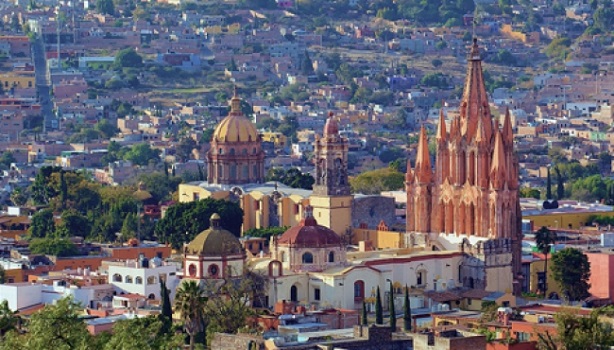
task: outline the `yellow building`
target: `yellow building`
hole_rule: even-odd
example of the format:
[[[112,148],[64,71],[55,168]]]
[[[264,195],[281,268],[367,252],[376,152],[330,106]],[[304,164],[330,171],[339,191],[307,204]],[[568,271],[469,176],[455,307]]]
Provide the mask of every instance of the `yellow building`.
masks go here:
[[[276,148],[279,147],[279,148],[283,148],[288,146],[288,140],[286,136],[281,133],[277,132],[272,132],[268,131],[260,134],[261,137],[263,142],[270,142],[274,144]]]
[[[205,182],[194,182],[179,185],[179,201],[185,203],[207,198],[230,200],[237,200],[244,211],[242,232],[248,231],[253,228],[265,228],[271,226],[295,226],[300,222],[303,208],[309,204],[309,196],[312,191],[292,188],[272,182],[261,184],[250,184],[225,188],[210,185]]]
[[[7,72],[9,73],[0,74],[0,84],[2,84],[3,89],[7,90],[13,87],[20,88],[31,88],[35,87],[35,77],[34,72]]]
[[[540,211],[523,212],[523,220],[530,220],[534,230],[538,229],[543,226],[554,228],[567,229],[572,229],[577,230],[584,226],[592,226],[592,222],[588,222],[591,216],[599,215],[600,216],[614,217],[614,211],[592,211],[594,210],[564,212],[555,210],[544,210]]]

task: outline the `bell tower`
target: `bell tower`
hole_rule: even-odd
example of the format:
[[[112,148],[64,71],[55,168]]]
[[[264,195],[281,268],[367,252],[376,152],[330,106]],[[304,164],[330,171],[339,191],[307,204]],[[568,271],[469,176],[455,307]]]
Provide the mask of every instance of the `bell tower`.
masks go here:
[[[320,224],[330,228],[339,235],[344,235],[351,226],[351,209],[353,197],[350,192],[347,170],[348,139],[340,136],[338,122],[331,111],[325,125],[323,135],[315,139],[314,151],[316,170],[315,183],[313,189],[313,194],[310,198],[310,203],[313,208],[313,215]]]

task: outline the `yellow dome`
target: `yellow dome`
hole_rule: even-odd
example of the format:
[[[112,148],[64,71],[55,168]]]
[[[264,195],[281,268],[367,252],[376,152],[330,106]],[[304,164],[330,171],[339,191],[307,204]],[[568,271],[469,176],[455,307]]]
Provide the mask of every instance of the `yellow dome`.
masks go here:
[[[230,102],[231,108],[229,115],[221,121],[219,125],[217,126],[213,136],[214,140],[221,142],[250,142],[257,141],[258,135],[255,127],[243,114],[241,110],[241,99],[236,96],[236,90],[234,95]]]
[[[185,254],[190,254],[204,256],[217,256],[239,255],[244,253],[242,245],[238,238],[231,233],[220,226],[220,216],[216,213],[211,216],[211,225],[209,229],[203,231],[199,234],[189,243],[185,249]]]
[[[253,142],[258,140],[258,134],[255,127],[247,118],[242,115],[235,115],[231,114],[222,120],[215,130],[213,138],[219,142]]]

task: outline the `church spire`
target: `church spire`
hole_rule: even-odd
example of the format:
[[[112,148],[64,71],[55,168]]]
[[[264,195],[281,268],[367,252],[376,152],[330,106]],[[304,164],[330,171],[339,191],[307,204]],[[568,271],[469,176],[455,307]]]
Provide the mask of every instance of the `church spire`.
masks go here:
[[[483,117],[482,112],[486,117],[490,118],[490,110],[488,106],[488,99],[485,86],[481,63],[481,59],[479,47],[475,37],[473,43],[468,60],[468,70],[465,82],[460,111],[461,115],[461,134],[467,136],[469,140],[474,136],[479,119]]]
[[[505,183],[506,179],[505,153],[503,144],[502,139],[501,133],[498,129],[496,132],[494,149],[493,152],[492,164],[490,174],[490,178],[492,186],[496,189],[502,189]]]
[[[419,182],[426,183],[430,182],[432,177],[432,170],[430,160],[430,156],[429,152],[427,136],[425,127],[422,125],[419,141],[415,169],[415,175]]]
[[[490,141],[490,138],[487,137],[485,129],[484,124],[482,121],[482,117],[478,121],[477,130],[475,140],[478,143]]]
[[[446,142],[447,138],[447,133],[444,115],[443,109],[444,108],[440,109],[439,121],[436,138],[438,142]]]
[[[513,142],[513,132],[511,122],[511,118],[509,108],[506,108],[505,116],[503,125],[502,134],[505,145],[509,147]]]

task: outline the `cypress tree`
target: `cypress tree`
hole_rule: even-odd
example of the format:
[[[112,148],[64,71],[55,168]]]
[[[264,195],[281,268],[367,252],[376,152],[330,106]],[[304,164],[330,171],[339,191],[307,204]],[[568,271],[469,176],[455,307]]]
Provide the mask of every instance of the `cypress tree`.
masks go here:
[[[162,332],[167,334],[170,330],[170,328],[172,321],[172,311],[169,293],[169,291],[166,287],[164,279],[160,279],[160,286],[161,302],[162,300],[160,319],[163,324],[163,328]]]
[[[368,325],[367,312],[366,305],[364,301],[362,303],[362,312],[361,323],[363,326],[367,326]]]
[[[563,199],[565,195],[564,182],[559,169],[557,168],[559,167],[555,167],[555,170],[557,178],[557,198],[558,200],[562,200]]]
[[[411,308],[409,298],[407,284],[405,287],[404,308],[404,314],[403,318],[404,322],[404,330],[407,331],[411,331],[412,327],[411,320]]]
[[[393,332],[396,331],[396,314],[394,302],[393,284],[392,281],[389,281],[390,292],[389,295],[389,311],[390,327]]]
[[[383,314],[381,298],[380,290],[379,286],[377,287],[376,298],[375,311],[376,315],[376,319],[375,323],[379,325],[383,324]]]
[[[547,191],[546,195],[546,199],[548,200],[552,199],[551,184],[550,168],[547,168],[547,180],[546,191]]]

